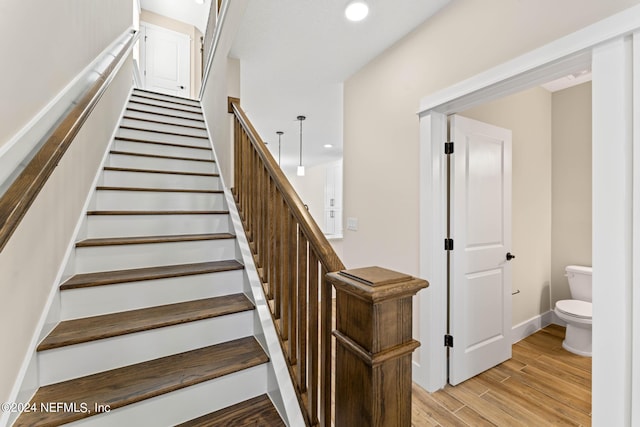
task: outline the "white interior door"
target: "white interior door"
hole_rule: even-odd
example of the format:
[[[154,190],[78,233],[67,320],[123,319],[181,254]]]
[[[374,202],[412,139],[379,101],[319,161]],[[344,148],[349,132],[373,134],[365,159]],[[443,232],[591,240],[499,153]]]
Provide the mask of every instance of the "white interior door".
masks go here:
[[[190,97],[190,39],[187,35],[156,26],[145,24],[144,45],[144,89],[185,97]]]
[[[511,290],[512,270],[507,255],[511,249],[511,131],[459,116],[452,116],[450,122],[450,133],[455,144],[450,173],[450,236],[455,244],[450,254],[450,281],[449,332],[453,337],[453,343],[449,355],[449,382],[455,385],[510,358],[511,354]]]

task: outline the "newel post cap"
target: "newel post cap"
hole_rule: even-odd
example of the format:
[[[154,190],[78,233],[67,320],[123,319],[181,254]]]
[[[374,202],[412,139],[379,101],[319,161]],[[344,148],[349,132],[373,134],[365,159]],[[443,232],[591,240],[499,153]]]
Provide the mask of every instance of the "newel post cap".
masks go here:
[[[421,289],[428,287],[429,283],[425,280],[384,268],[374,266],[329,273],[327,276],[328,281],[334,285],[338,291],[346,292],[360,298],[374,303],[386,300],[415,295]]]

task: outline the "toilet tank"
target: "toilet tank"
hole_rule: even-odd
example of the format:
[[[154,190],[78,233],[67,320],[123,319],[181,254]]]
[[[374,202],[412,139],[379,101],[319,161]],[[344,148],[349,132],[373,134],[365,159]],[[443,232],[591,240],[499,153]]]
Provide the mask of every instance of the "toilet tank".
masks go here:
[[[566,275],[568,279],[572,299],[580,300],[590,302],[592,302],[592,267],[571,265],[566,267]]]

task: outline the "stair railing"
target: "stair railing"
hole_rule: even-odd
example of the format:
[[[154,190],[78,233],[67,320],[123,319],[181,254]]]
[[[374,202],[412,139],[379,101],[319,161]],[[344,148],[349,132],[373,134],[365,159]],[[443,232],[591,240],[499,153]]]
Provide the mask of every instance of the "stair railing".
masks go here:
[[[50,176],[53,172],[85,122],[108,88],[138,38],[138,32],[129,29],[125,39],[119,44],[112,61],[98,64],[92,74],[92,80],[87,88],[76,100],[32,152],[34,156],[22,162],[27,165],[21,170],[17,169],[10,178],[10,184],[2,183],[8,187],[5,192],[0,195],[0,252],[3,249]]]
[[[343,264],[310,214],[240,106],[239,98],[228,98],[228,111],[234,115],[234,186],[232,190],[254,258],[262,284],[307,424],[330,427],[334,421],[336,426],[411,426],[411,354],[420,344],[412,338],[412,298],[418,290],[428,285],[426,281],[377,267],[345,271]],[[333,304],[334,288],[336,297],[335,314]]]

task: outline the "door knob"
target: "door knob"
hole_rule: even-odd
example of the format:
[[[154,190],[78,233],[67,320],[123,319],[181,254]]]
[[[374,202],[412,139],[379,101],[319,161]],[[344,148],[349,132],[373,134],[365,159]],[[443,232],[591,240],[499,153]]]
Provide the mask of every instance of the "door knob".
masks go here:
[[[181,85],[177,87],[180,87],[178,88],[182,90],[186,88],[182,85]]]
[[[509,252],[506,255],[506,260],[509,261],[515,258],[515,255],[514,255]]]

